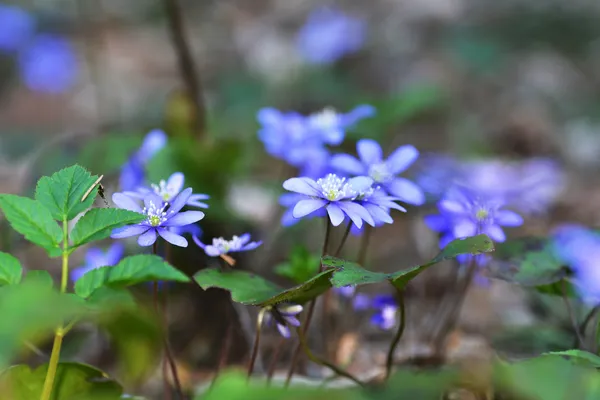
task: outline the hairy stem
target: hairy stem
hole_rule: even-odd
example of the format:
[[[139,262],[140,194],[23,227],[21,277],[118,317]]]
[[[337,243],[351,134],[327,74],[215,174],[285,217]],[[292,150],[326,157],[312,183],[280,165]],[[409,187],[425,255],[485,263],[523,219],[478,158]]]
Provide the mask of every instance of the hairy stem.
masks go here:
[[[288,386],[294,373],[298,360],[300,352],[302,348],[302,344],[300,340],[294,351],[285,384],[286,388]],[[310,302],[306,318],[302,328],[304,334],[307,332],[311,322],[315,307],[316,299],[314,299]],[[325,219],[326,223],[326,229],[324,241],[321,254],[321,257],[325,256],[328,247],[331,228],[331,225],[326,217]],[[319,273],[323,271],[323,265],[321,261],[319,261]]]
[[[346,371],[327,361],[313,354],[308,346],[306,340],[305,333],[300,327],[296,329],[299,339],[301,345],[305,353],[311,361],[317,364],[328,368],[338,375],[345,377],[353,381],[359,385],[364,387],[364,383]]]
[[[579,329],[579,326],[570,302],[568,296],[567,292],[566,281],[562,279],[561,284],[561,288],[562,296],[572,325],[578,342],[578,348],[583,348],[585,343],[581,333]]]
[[[259,311],[257,318],[256,325],[256,332],[253,347],[252,353],[250,358],[248,366],[247,373],[249,379],[252,374],[257,357],[260,343],[260,336],[262,323],[264,318],[264,314],[266,311],[265,307]]]
[[[188,95],[193,104],[194,108],[195,116],[192,127],[197,134],[203,135],[206,127],[206,108],[202,94],[202,88],[200,80],[198,77],[195,63],[191,53],[190,47],[185,34],[185,28],[180,4],[178,0],[164,0],[164,4],[168,19],[169,27],[173,44],[177,57],[180,74]]]
[[[50,400],[52,393],[60,356],[62,341],[65,334],[62,323],[56,330],[49,362],[40,400]],[[61,279],[60,292],[65,293],[67,289],[69,269],[68,260],[68,222],[65,215],[62,222],[63,233],[62,252],[62,264]]]
[[[273,374],[274,376],[275,369],[279,360],[283,346],[286,341],[285,337],[280,337],[278,342],[272,355],[271,360],[269,364],[267,375],[267,386],[269,386],[272,380]]]
[[[404,293],[398,289],[398,299],[400,315],[400,322],[396,333],[391,343],[387,356],[386,361],[385,380],[387,380],[390,376],[393,364],[395,350],[404,332],[405,328],[405,312]]]
[[[366,260],[368,245],[369,247],[370,238],[372,231],[372,229],[370,225],[366,225],[362,236],[358,255],[357,256],[357,263],[362,266],[364,266]]]

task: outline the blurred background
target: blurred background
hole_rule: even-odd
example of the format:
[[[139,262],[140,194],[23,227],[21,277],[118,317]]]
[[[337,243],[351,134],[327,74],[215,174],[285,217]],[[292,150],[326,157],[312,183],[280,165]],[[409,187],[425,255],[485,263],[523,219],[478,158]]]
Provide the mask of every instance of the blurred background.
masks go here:
[[[371,270],[394,271],[430,258],[437,252],[437,236],[424,225],[422,216],[431,213],[453,174],[467,174],[477,185],[498,189],[523,187],[523,227],[508,230],[509,237],[545,234],[566,221],[598,226],[600,189],[600,3],[592,1],[486,0],[350,0],[333,2],[304,0],[204,1],[176,0],[24,0],[0,3],[0,192],[32,194],[38,178],[77,162],[104,178],[107,195],[119,190],[120,169],[151,129],[163,129],[169,143],[147,166],[148,181],[156,182],[179,170],[186,174],[186,185],[211,196],[205,219],[200,222],[203,240],[248,232],[264,246],[240,256],[236,268],[256,271],[285,285],[292,284],[273,272],[276,266],[289,261],[290,251],[299,245],[318,255],[324,228],[318,220],[307,220],[288,228],[280,225],[283,209],[278,202],[282,181],[296,174],[293,168],[267,154],[258,136],[257,114],[264,106],[308,115],[330,107],[344,113],[363,103],[374,106],[377,113],[348,129],[343,143],[332,152],[354,153],[356,139],[375,138],[387,155],[400,145],[413,144],[422,155],[406,174],[426,191],[428,203],[395,217],[395,223],[373,231],[366,264]],[[542,299],[500,281],[487,281],[472,288],[447,351],[455,357],[489,357],[492,344],[510,353],[527,354],[569,346],[568,321],[562,310],[549,315],[554,299]],[[222,316],[230,304],[224,292],[174,286],[170,313],[173,345],[189,386],[210,380],[229,321]],[[429,271],[415,281],[407,295],[409,326],[400,351],[405,357],[428,356],[427,335],[453,265],[447,267]],[[366,317],[354,315],[338,328],[346,341],[337,356],[352,358],[349,368],[360,373],[382,363],[390,333],[369,325]],[[109,369],[114,361],[102,340],[85,329],[79,341],[71,340],[72,356]],[[3,220],[1,249],[14,252],[29,267],[45,265],[59,276],[57,265],[9,230]],[[232,317],[236,326],[229,364],[244,365],[250,343],[243,330],[255,313]],[[175,251],[173,263],[189,275],[213,263],[198,248],[192,247]],[[360,237],[351,236],[342,256],[355,260]],[[266,356],[278,340],[275,332],[263,345]],[[339,299],[338,312],[348,312],[343,299]],[[134,244],[127,249],[130,254],[140,251]],[[84,250],[73,257],[82,263]]]

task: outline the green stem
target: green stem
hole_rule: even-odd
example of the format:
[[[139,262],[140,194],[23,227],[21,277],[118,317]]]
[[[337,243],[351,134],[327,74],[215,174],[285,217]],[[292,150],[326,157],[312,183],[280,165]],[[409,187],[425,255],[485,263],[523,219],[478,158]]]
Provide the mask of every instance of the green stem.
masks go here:
[[[62,325],[56,328],[54,340],[47,371],[40,400],[50,400],[52,393],[60,356],[61,347],[63,338],[66,333]],[[65,293],[67,289],[68,279],[68,222],[65,216],[62,221],[63,233],[62,260],[62,267],[61,284],[60,289],[61,293]]]
[[[584,346],[585,342],[579,329],[578,323],[570,303],[568,296],[566,284],[567,284],[565,280],[561,280],[561,288],[562,296],[571,322],[578,341],[578,348],[582,348]]]
[[[359,385],[364,387],[364,383],[352,375],[348,372],[325,360],[313,354],[307,344],[305,334],[299,326],[296,330],[302,347],[305,353],[311,361],[317,364],[328,368],[338,375],[345,377],[353,381]]]
[[[264,317],[264,315],[267,310],[266,308],[262,308],[259,312],[257,317],[256,328],[255,340],[254,341],[252,353],[249,362],[247,372],[248,379],[252,375],[257,357],[260,343],[260,336],[261,328]]]
[[[366,225],[362,236],[358,255],[357,256],[357,263],[362,266],[364,266],[366,259],[369,242],[372,230],[370,226],[371,225]]]
[[[404,295],[402,291],[398,291],[398,300],[400,311],[400,321],[398,329],[394,338],[391,344],[387,355],[385,377],[385,381],[389,378],[393,364],[395,350],[403,334],[405,327],[405,310]]]

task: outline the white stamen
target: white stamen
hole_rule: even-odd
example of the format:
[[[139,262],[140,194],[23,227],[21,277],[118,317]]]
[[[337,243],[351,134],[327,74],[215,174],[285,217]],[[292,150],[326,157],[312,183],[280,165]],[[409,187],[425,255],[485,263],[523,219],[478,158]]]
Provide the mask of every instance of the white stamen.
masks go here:
[[[375,182],[382,183],[389,182],[394,176],[390,171],[388,166],[386,162],[382,162],[380,163],[374,164],[369,167],[369,175]]]
[[[160,180],[159,185],[153,184],[151,186],[155,193],[161,197],[164,201],[168,201],[174,197],[178,194],[177,188],[173,185],[169,185],[165,180]]]
[[[329,201],[336,201],[342,199],[354,199],[358,194],[346,180],[346,178],[340,178],[334,174],[329,174],[324,178],[317,180],[317,183],[321,188],[322,195]]]
[[[156,205],[152,202],[150,202],[149,207],[144,207],[142,211],[148,216],[147,220],[150,225],[154,227],[159,226],[166,221],[166,217],[167,213],[165,210],[167,203],[160,208],[156,207]]]

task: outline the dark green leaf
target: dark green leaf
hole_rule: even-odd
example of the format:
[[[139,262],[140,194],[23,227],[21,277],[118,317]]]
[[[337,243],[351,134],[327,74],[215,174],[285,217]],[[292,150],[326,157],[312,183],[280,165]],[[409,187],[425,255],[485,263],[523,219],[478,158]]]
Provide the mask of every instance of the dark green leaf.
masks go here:
[[[2,194],[0,197],[0,205],[8,221],[15,230],[25,236],[26,239],[46,249],[52,258],[61,254],[59,246],[63,237],[63,232],[50,213],[41,203],[30,198],[7,194]]]
[[[22,275],[22,267],[18,259],[8,253],[0,252],[0,286],[8,285],[17,284],[21,281]]]
[[[315,298],[331,287],[329,279],[334,270],[328,270],[321,273],[307,281],[295,287],[288,289],[283,289],[277,285],[257,275],[244,271],[223,271],[219,269],[210,268],[199,271],[194,278],[201,288],[206,289],[214,287],[224,289],[231,292],[232,300],[236,302],[248,305],[263,306],[273,305],[283,302],[290,302],[298,304],[302,304]]]
[[[413,278],[429,267],[444,260],[451,259],[463,254],[470,254],[474,255],[494,251],[494,246],[491,240],[485,235],[480,235],[476,236],[455,240],[451,242],[435,257],[427,263],[389,274],[368,271],[357,264],[327,256],[322,259],[323,265],[334,269],[334,273],[331,281],[334,286],[338,287],[350,285],[355,285],[370,284],[388,281],[399,289],[403,289],[408,283]]]
[[[51,400],[119,400],[122,393],[122,387],[101,371],[89,365],[79,363],[65,362],[58,364]],[[0,400],[29,400],[40,399],[48,366],[47,364],[39,367],[32,371],[28,365],[15,365],[4,371],[0,376]]]
[[[71,232],[70,237],[73,242],[73,247],[80,246],[89,242],[103,239],[109,237],[113,229],[127,225],[141,222],[145,217],[144,215],[134,212],[128,210],[112,208],[93,208],[87,212],[84,216],[79,219]]]
[[[75,285],[75,292],[80,296],[84,298],[88,297],[96,290],[103,286],[113,287],[114,288],[125,287],[145,282],[156,281],[168,281],[189,282],[190,280],[187,276],[166,262],[158,256],[154,255],[136,255],[125,258],[115,266],[108,266],[95,269],[88,272],[77,281]]]
[[[318,273],[319,267],[319,256],[313,255],[307,250],[305,246],[297,245],[291,250],[289,261],[281,264],[275,267],[275,272],[279,275],[291,279],[294,283],[299,284],[308,280]]]
[[[38,182],[35,194],[35,198],[49,210],[53,218],[60,221],[73,219],[76,215],[90,207],[91,207],[98,192],[93,188],[86,199],[82,201],[83,196],[94,183],[99,176],[93,176],[85,169],[79,165],[75,165],[61,170],[49,177],[42,177]]]
[[[528,237],[497,244],[494,259],[489,268],[489,275],[493,278],[501,279],[524,286],[530,287],[548,285],[558,282],[569,275],[569,270],[554,253],[551,242],[546,238]]]

